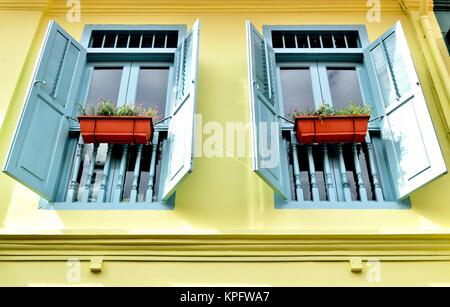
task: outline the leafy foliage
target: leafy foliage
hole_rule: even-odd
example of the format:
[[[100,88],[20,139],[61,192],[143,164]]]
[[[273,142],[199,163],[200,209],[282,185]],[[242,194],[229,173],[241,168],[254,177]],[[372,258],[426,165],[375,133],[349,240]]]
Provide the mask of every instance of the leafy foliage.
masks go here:
[[[350,116],[355,115],[366,115],[370,116],[373,110],[371,106],[367,105],[360,105],[352,101],[346,106],[338,111],[335,110],[331,105],[324,103],[318,108],[314,111],[305,110],[306,112],[301,111],[297,109],[295,109],[290,113],[291,117],[295,118],[297,116],[318,116],[321,118],[329,116],[342,115],[346,115]]]
[[[79,104],[78,107],[78,114],[81,115],[106,116],[149,116],[153,117],[158,118],[158,114],[159,110],[157,106],[154,106],[147,109],[140,105],[136,105],[131,103],[127,103],[117,108],[116,105],[113,101],[101,98],[96,106],[90,106],[84,107]]]
[[[116,107],[116,106],[112,101],[108,100],[101,99],[96,108],[92,107],[93,106],[90,107],[93,112],[94,110],[96,114],[94,115],[107,116],[111,116],[115,115],[117,110]]]

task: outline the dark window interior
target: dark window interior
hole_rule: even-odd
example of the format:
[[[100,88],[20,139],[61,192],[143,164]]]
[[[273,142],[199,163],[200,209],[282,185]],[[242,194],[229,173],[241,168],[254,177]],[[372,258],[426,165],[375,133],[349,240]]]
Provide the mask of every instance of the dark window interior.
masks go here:
[[[93,31],[91,37],[90,48],[176,48],[178,43],[178,31]]]
[[[357,31],[272,31],[272,46],[275,48],[359,48],[361,45],[359,39],[359,35]]]

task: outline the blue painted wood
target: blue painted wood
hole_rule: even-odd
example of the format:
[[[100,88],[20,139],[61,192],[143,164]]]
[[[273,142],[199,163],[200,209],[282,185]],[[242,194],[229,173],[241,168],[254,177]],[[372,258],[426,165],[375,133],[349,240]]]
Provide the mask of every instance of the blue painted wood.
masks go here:
[[[86,203],[82,202],[78,203],[61,203],[57,202],[55,203],[41,202],[39,208],[43,210],[70,211],[78,212],[79,211],[135,211],[170,210],[174,210],[175,207],[174,202],[174,196],[167,202],[158,202],[148,203],[144,202],[130,203],[125,206],[122,202],[98,203]]]
[[[86,59],[86,50],[55,22],[51,21],[46,35],[37,66],[26,100],[25,104],[8,156],[4,169],[4,172],[42,196],[48,200],[53,200],[58,188],[59,176],[63,163],[64,150],[68,143],[68,135],[71,121],[66,116],[73,116],[74,112],[77,93]]]
[[[407,210],[411,209],[411,205],[407,203],[395,202],[377,202],[373,201],[363,202],[356,201],[342,202],[336,202],[321,201],[317,202],[292,202],[284,203],[276,202],[276,209],[293,210],[293,209],[308,210],[374,210]]]
[[[313,149],[311,145],[307,145],[308,160],[309,168],[310,180],[312,196],[312,200],[315,201],[320,201],[319,189],[318,188],[316,176],[316,172],[314,159],[313,154]]]
[[[291,131],[291,143],[292,151],[293,167],[295,192],[296,192],[297,201],[303,201],[304,199],[304,194],[301,185],[300,169],[299,164],[298,147],[298,143],[295,132]]]
[[[125,179],[125,175],[127,164],[129,148],[129,145],[123,145],[121,163],[120,161],[119,174],[113,193],[113,202],[119,203],[122,201]]]
[[[138,145],[136,150],[137,150],[135,166],[133,175],[132,190],[131,188],[130,201],[131,203],[135,203],[137,202],[138,192],[138,186],[140,175],[140,170],[142,155],[143,145]]]
[[[378,105],[382,118],[380,122],[382,140],[385,146],[386,156],[389,162],[388,170],[391,175],[397,199],[402,199],[409,196],[413,192],[446,173],[447,170],[439,144],[414,65],[403,29],[399,22],[368,47],[365,51],[365,65],[373,90],[374,98],[379,101]]]
[[[70,182],[66,200],[70,203],[75,201],[76,200],[77,192],[79,187],[79,183],[77,181],[82,159],[82,155],[84,148],[84,144],[82,138],[80,137],[77,147],[75,155],[75,161],[73,165],[72,174]]]
[[[167,177],[166,175],[162,196],[163,201],[167,201],[175,191],[178,185],[193,171],[194,155],[194,130],[195,124],[194,120],[196,107],[198,75],[198,59],[199,47],[200,23],[197,19],[190,34],[185,38],[184,43],[177,50],[178,65],[180,73],[180,77],[176,85],[176,93],[172,117],[169,124],[168,136],[167,140],[168,144],[167,153],[170,158],[167,167]]]
[[[374,187],[374,191],[376,200],[381,202],[384,201],[384,198],[382,189],[379,180],[379,176],[376,164],[375,163],[374,151],[370,135],[368,134],[366,138],[366,144],[367,148],[369,165],[370,169],[370,176],[371,176]]]
[[[155,181],[156,165],[156,161],[158,153],[159,139],[159,132],[155,132],[153,138],[151,146],[152,149],[151,152],[150,168],[149,173],[149,181],[145,199],[146,199],[147,203],[151,203],[153,201],[154,189]]]
[[[86,181],[83,193],[82,200],[84,202],[89,202],[91,198],[92,194],[93,176],[94,173],[97,156],[99,145],[100,144],[94,144],[90,163]]]
[[[111,169],[112,151],[114,145],[110,144],[108,144],[108,146],[106,158],[102,176],[102,180],[101,184],[97,201],[100,203],[104,203],[106,200],[107,191],[108,187],[108,183]]]
[[[289,199],[289,190],[288,178],[284,176],[284,173],[281,161],[282,156],[281,141],[281,133],[280,124],[277,112],[279,108],[278,93],[274,92],[278,89],[276,74],[276,70],[275,55],[273,49],[267,44],[254,26],[249,22],[247,22],[247,34],[249,73],[249,82],[251,113],[251,132],[253,148],[253,168],[258,175],[277,193],[284,199]],[[268,154],[268,146],[272,146],[272,151]]]
[[[264,38],[271,43],[272,41],[272,31],[309,31],[313,32],[336,31],[357,31],[359,35],[362,49],[363,48],[367,47],[370,43],[366,27],[365,25],[264,25],[263,30]]]
[[[356,182],[358,190],[358,193],[360,197],[360,200],[364,202],[368,200],[367,193],[364,182],[359,157],[359,151],[356,143],[353,143],[352,146],[353,157],[355,169],[356,176],[357,178]]]
[[[339,166],[342,185],[344,197],[345,202],[349,202],[352,201],[351,192],[347,176],[347,172],[344,159],[343,152],[343,148],[341,144],[338,144],[337,147],[338,152]]]
[[[322,147],[323,155],[323,159],[324,171],[326,187],[328,199],[329,201],[333,202],[337,200],[336,194],[336,190],[334,184],[331,171],[330,162],[328,154],[328,148],[326,144],[323,144]]]
[[[186,33],[187,29],[186,25],[133,25],[115,24],[101,25],[95,24],[90,25],[86,25],[83,32],[82,36],[81,43],[85,48],[89,47],[91,36],[93,31],[179,31],[179,36],[178,44],[182,41]],[[152,53],[152,50],[145,50],[146,53]]]

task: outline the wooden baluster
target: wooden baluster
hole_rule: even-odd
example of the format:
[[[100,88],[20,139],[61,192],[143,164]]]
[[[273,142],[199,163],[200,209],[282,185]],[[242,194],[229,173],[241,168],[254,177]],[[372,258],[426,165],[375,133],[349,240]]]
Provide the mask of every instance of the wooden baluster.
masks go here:
[[[90,199],[92,195],[92,187],[93,175],[95,170],[95,166],[99,145],[100,144],[94,144],[93,149],[92,156],[86,180],[85,187],[83,192],[82,201],[86,203],[89,202]]]
[[[107,154],[103,172],[101,185],[97,201],[100,203],[102,203],[106,201],[106,194],[107,186],[109,178],[111,165],[112,153],[113,146],[112,144],[108,144]]]
[[[322,146],[324,157],[323,163],[324,167],[325,179],[327,189],[328,199],[330,202],[334,202],[337,200],[336,197],[336,190],[334,184],[333,178],[332,177],[330,163],[328,153],[328,149],[326,144],[323,144]]]
[[[118,203],[120,203],[122,199],[124,187],[125,171],[126,173],[127,161],[128,157],[129,145],[123,145],[123,150],[122,155],[119,172],[119,176],[118,177],[116,186],[113,193],[113,202]]]
[[[351,192],[347,176],[347,172],[344,159],[343,152],[343,148],[341,144],[337,145],[339,163],[340,173],[343,187],[344,195],[344,200],[347,202],[352,201]]]
[[[137,152],[135,166],[134,170],[132,187],[131,191],[130,200],[131,203],[135,203],[137,202],[138,194],[138,187],[140,174],[140,170],[142,155],[143,145],[138,145],[137,148]]]
[[[150,167],[149,174],[149,181],[147,190],[146,195],[146,202],[149,203],[153,203],[154,186],[156,167],[156,160],[158,152],[159,140],[159,132],[155,132],[153,138],[151,146],[152,146],[151,155]]]
[[[79,186],[78,181],[77,183],[78,175],[81,166],[83,150],[85,145],[84,144],[81,137],[77,145],[74,164],[73,165],[72,176],[70,181],[69,188],[66,201],[71,203],[75,201]]]
[[[299,164],[298,151],[298,142],[296,136],[294,132],[291,132],[291,144],[293,160],[294,181],[296,194],[297,198],[297,201],[304,201],[304,193],[301,186],[300,168]]]
[[[359,155],[357,147],[356,143],[352,144],[352,148],[354,160],[355,168],[357,179],[358,192],[359,192],[361,202],[362,201],[366,201],[368,200],[367,195],[367,193],[364,182],[360,163],[359,159]]]
[[[366,139],[367,148],[368,152],[368,157],[371,175],[372,176],[372,180],[374,187],[375,196],[377,201],[381,202],[384,201],[384,198],[381,186],[379,182],[377,168],[375,163],[373,147],[370,137],[369,135]]]
[[[310,175],[312,198],[313,201],[320,201],[319,189],[318,188],[316,176],[315,166],[313,154],[313,150],[311,145],[308,145],[307,147]]]

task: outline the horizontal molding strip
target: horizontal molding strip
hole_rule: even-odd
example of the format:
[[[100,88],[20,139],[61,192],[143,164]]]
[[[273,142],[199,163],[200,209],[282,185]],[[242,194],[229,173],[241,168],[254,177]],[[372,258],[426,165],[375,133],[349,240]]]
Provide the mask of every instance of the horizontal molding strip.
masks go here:
[[[0,238],[0,257],[35,257],[41,259],[45,258],[70,256],[79,257],[104,256],[124,258],[135,257],[157,261],[168,259],[175,261],[190,261],[196,259],[206,261],[216,261],[228,259],[255,261],[282,261],[323,257],[330,259],[337,259],[341,257],[391,257],[405,259],[405,257],[418,257],[425,260],[431,257],[450,257],[450,239],[449,235],[441,236],[325,236],[240,236],[236,235],[190,236],[60,236],[2,236]]]
[[[34,11],[42,11],[46,9],[48,4],[48,0],[36,0],[32,1],[18,0],[13,1],[9,0],[0,0],[0,10],[13,10]]]
[[[231,256],[223,257],[165,257],[119,256],[98,255],[80,256],[70,254],[65,256],[0,256],[0,262],[40,262],[45,261],[66,262],[70,258],[76,257],[80,262],[90,262],[93,257],[101,257],[103,261],[112,262],[203,262],[201,263],[210,262],[284,262],[347,262],[352,258],[358,258],[364,261],[375,260],[393,262],[450,262],[450,256],[365,256],[327,256],[293,257],[235,257]]]
[[[365,14],[371,9],[367,5],[367,1],[355,0],[344,0],[336,1],[331,10],[329,0],[315,0],[312,5],[308,2],[302,3],[298,1],[286,0],[196,0],[186,1],[181,4],[176,0],[150,0],[146,1],[134,0],[81,0],[81,14],[92,15],[124,15],[131,14],[142,15],[150,13],[159,13],[170,14],[189,13],[193,14],[208,13],[246,13],[250,12],[259,13],[265,13],[314,14],[318,13],[325,14]],[[46,14],[51,15],[66,14],[69,9],[66,0],[55,0],[51,1],[45,0],[31,0],[27,1],[23,0],[14,1],[8,0],[0,0],[0,9],[31,10],[39,9],[43,10],[48,6]],[[401,7],[398,0],[383,0],[381,3],[382,14],[401,13]],[[405,0],[408,7],[412,9],[418,9],[420,4],[420,0]],[[429,1],[432,6],[432,0]]]
[[[80,0],[81,13],[88,15],[144,15],[150,13],[161,13],[170,14],[189,13],[193,14],[208,13],[247,13],[251,12],[258,13],[278,13],[301,14],[312,14],[319,13],[328,15],[333,14],[364,14],[368,12],[369,8],[366,1],[356,0],[344,0],[336,1],[334,5],[330,6],[329,0],[315,0],[313,5],[290,0],[192,0],[188,2],[179,0],[130,0],[126,1],[120,0]],[[46,10],[46,14],[51,15],[67,14],[69,8],[66,0],[18,0],[14,1],[8,0],[0,0],[0,9],[9,10]],[[382,14],[393,14],[401,12],[401,7],[398,0],[383,0],[381,3]],[[420,0],[404,0],[405,4],[411,9],[418,9],[420,5]],[[433,4],[433,0],[428,0],[431,8]]]

